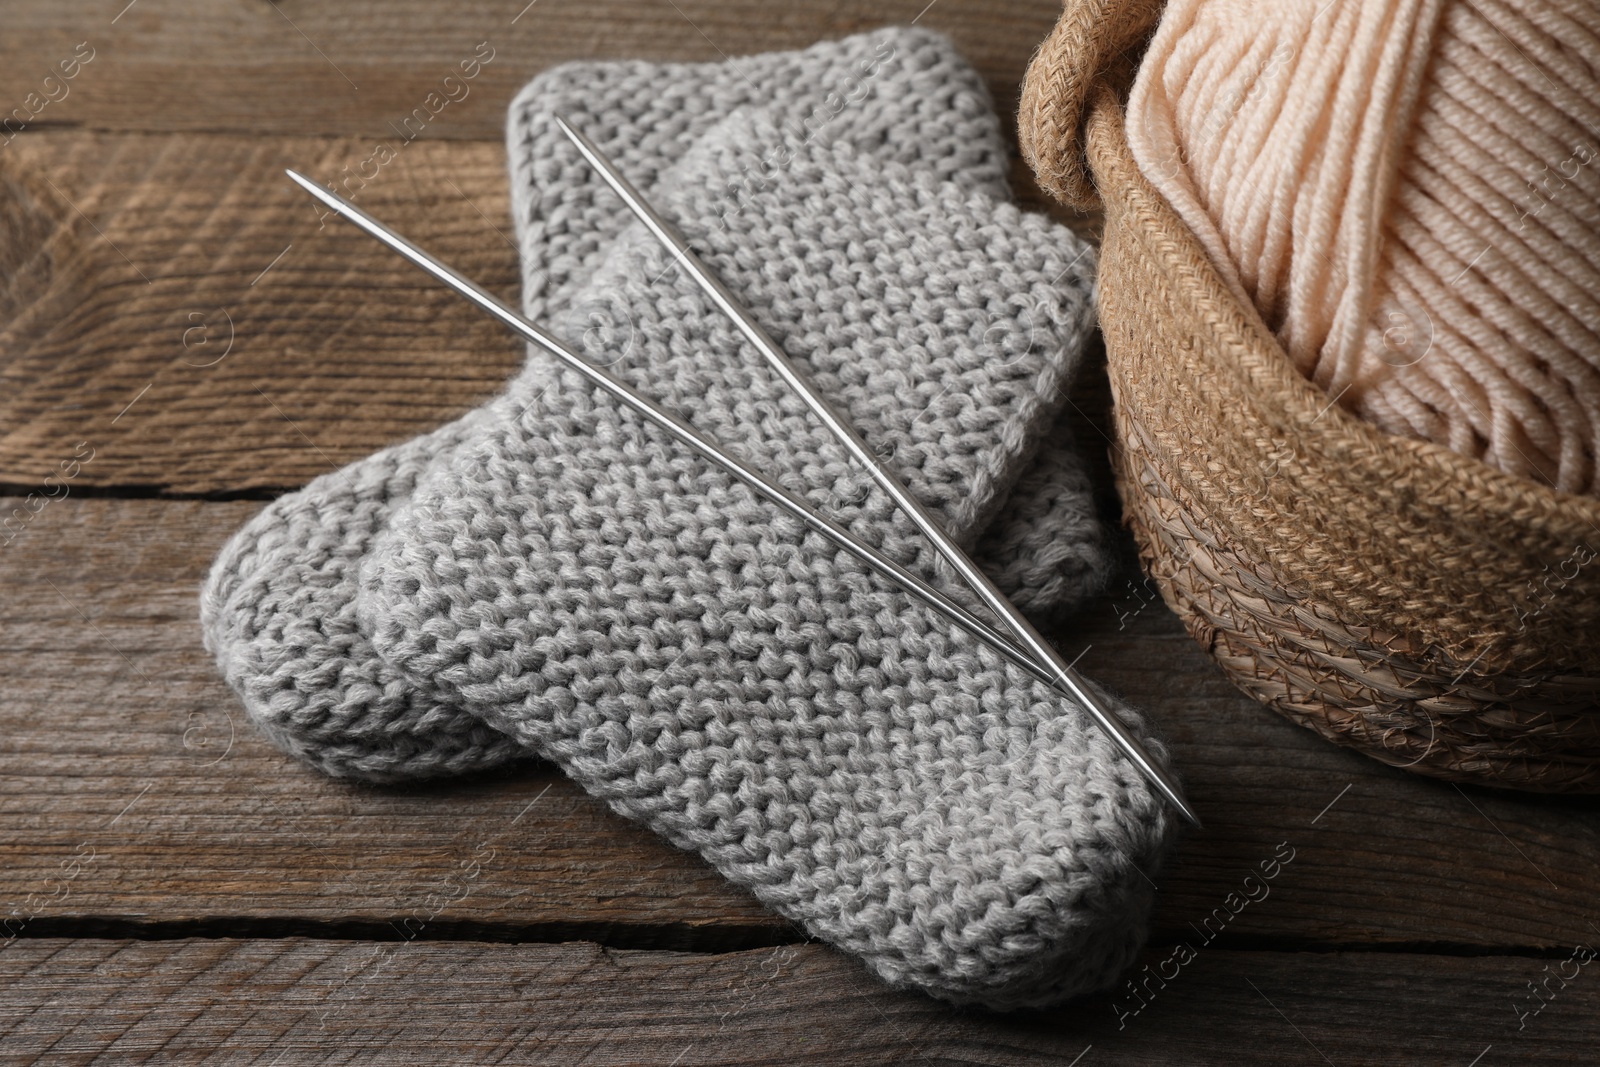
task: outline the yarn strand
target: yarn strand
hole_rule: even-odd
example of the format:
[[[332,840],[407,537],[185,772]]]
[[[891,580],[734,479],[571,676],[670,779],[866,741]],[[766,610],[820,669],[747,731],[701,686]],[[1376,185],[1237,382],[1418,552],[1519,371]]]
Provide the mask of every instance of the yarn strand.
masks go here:
[[[1129,99],[1128,138],[1139,167],[1194,231],[1231,288],[1257,308],[1297,369],[1348,410],[1389,432],[1432,441],[1505,470],[1573,493],[1600,494],[1600,69],[1600,4],[1569,0],[1172,0],[1151,43]]]

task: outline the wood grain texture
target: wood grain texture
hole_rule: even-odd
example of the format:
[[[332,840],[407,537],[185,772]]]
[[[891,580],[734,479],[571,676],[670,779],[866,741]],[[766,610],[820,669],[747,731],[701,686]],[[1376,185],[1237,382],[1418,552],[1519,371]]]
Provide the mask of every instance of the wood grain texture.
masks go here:
[[[1055,636],[1086,672],[1148,710],[1169,738],[1207,831],[1189,836],[1164,876],[1148,964],[1159,972],[1187,945],[1199,953],[1137,1013],[1128,988],[1056,1012],[1001,1019],[882,989],[854,963],[804,938],[701,863],[608,811],[537,761],[490,779],[385,789],[341,785],[291,762],[255,734],[199,645],[196,594],[212,554],[260,503],[115,497],[268,495],[445,421],[495,392],[522,359],[517,343],[363,236],[320,217],[281,169],[328,176],[367,157],[482,42],[494,50],[464,99],[448,104],[361,193],[359,203],[509,300],[518,294],[501,135],[506,103],[528,78],[559,61],[587,58],[721,59],[913,20],[949,34],[985,77],[1002,116],[1012,113],[1024,65],[1059,13],[1058,1],[724,4],[703,0],[414,0],[332,4],[298,0],[7,0],[0,43],[0,493],[0,615],[0,1064],[106,1062],[744,1064],[1560,1064],[1592,1062],[1600,971],[1558,981],[1574,946],[1600,938],[1594,891],[1600,859],[1599,801],[1495,794],[1417,779],[1327,745],[1237,694],[1144,585],[1129,581]],[[1108,403],[1103,376],[1086,375],[1072,400],[1103,434]],[[93,50],[60,97],[38,107],[46,76],[83,45]],[[1046,204],[1019,161],[1012,182],[1022,203],[1092,229]],[[1295,857],[1264,885],[1245,879],[1286,847]]]
[[[1025,62],[1056,20],[1056,0],[1002,0],[983,4],[902,0],[757,5],[696,0],[450,0],[387,0],[383,4],[190,0],[142,0],[102,3],[83,0],[7,0],[0,50],[0,105],[7,112],[39,89],[54,65],[87,41],[95,55],[68,84],[68,94],[40,110],[33,123],[131,131],[189,131],[383,137],[484,42],[494,51],[463,98],[448,105],[426,126],[426,137],[498,140],[506,101],[534,74],[557,63],[576,59],[649,58],[691,62],[808,46],[819,40],[911,21],[949,34],[985,77],[1001,112],[1014,112]]]
[[[1338,1064],[1565,1065],[1592,1062],[1591,1020],[1600,1007],[1600,965],[1518,957],[1212,952],[1199,955],[1135,1015],[1111,998],[1089,999],[1064,1010],[1011,1017],[959,1011],[880,986],[853,962],[818,945],[800,945],[722,955],[607,950],[595,945],[365,944],[287,938],[273,941],[187,940],[163,942],[19,940],[0,953],[0,1064],[114,1062],[323,1064],[514,1063],[609,1065],[879,1065],[887,1063],[1017,1065],[1230,1065]],[[1564,966],[1571,981],[1550,980],[1543,1009],[1531,1016],[1527,986]]]
[[[341,785],[289,761],[255,734],[200,647],[195,596],[212,554],[258,503],[66,498],[47,504],[0,553],[0,675],[8,684],[0,718],[0,917],[36,935],[113,921],[110,930],[199,922],[254,931],[346,929],[362,936],[584,937],[628,945],[719,948],[794,939],[799,935],[700,863],[605,810],[544,765],[494,780],[381,790]],[[1156,936],[1158,945],[1221,930],[1216,946],[1454,945],[1559,947],[1596,934],[1593,892],[1600,842],[1595,801],[1497,795],[1420,780],[1327,745],[1237,694],[1162,608],[1126,588],[1057,638],[1088,673],[1150,711],[1172,742],[1191,797],[1209,828],[1188,838],[1162,884]],[[1262,899],[1229,913],[1225,903],[1283,842],[1295,852]]]
[[[282,174],[288,165],[312,174],[335,173],[353,142],[309,139],[126,137],[73,134],[19,139],[0,155],[0,215],[7,220],[0,246],[8,318],[0,320],[0,481],[20,488],[41,479],[82,441],[97,453],[80,475],[82,484],[150,487],[179,492],[235,492],[292,485],[454,417],[499,388],[520,362],[520,348],[503,330],[355,229],[329,218]],[[515,304],[518,260],[509,233],[504,151],[496,144],[417,141],[360,194],[357,202]]]
[[[80,484],[187,494],[248,492],[297,486],[316,475],[450,420],[498,390],[521,362],[522,348],[506,331],[376,243],[330,216],[282,174],[286,166],[327,178],[371,154],[371,143],[359,139],[214,135],[120,135],[60,132],[18,136],[0,149],[0,486],[26,491],[83,441],[97,450]],[[361,206],[515,305],[520,284],[509,211],[505,151],[499,142],[418,140],[404,146],[355,197]]]

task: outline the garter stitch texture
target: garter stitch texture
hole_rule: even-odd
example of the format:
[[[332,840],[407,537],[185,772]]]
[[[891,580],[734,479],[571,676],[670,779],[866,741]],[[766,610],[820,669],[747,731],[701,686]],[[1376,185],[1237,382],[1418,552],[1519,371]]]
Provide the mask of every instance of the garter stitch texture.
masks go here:
[[[446,463],[422,477],[362,563],[358,614],[378,653],[411,682],[558,763],[583,788],[707,861],[810,933],[860,957],[881,978],[953,1001],[1004,1009],[1043,1005],[1109,985],[1136,955],[1171,824],[1161,801],[1081,707],[1026,674],[551,360],[535,357]],[[969,543],[1006,495],[1006,473],[1043,433],[1090,322],[1079,299],[1093,259],[1060,226],[841,144],[796,143],[765,116],[739,113],[702,139],[663,190],[658,206],[956,538]],[[630,228],[580,295],[622,328],[591,332],[588,355],[906,565],[936,580],[940,562],[915,531],[647,234]],[[780,176],[748,185],[735,212],[720,190],[771,157],[785,160]]]
[[[574,297],[627,219],[548,118],[555,109],[571,117],[653,197],[660,173],[731,109],[754,102],[768,108],[799,140],[849,143],[877,160],[899,162],[983,195],[1005,196],[1005,148],[981,81],[941,36],[920,30],[884,30],[791,53],[741,58],[733,64],[580,63],[557,68],[532,81],[511,107],[508,131],[514,211],[526,288],[525,310],[573,339],[614,328]],[[277,745],[330,774],[378,782],[471,773],[527,756],[520,744],[453,705],[422,693],[375,653],[355,614],[356,570],[378,535],[424,474],[441,466],[486,417],[481,408],[440,429],[324,476],[268,506],[229,541],[213,567],[200,604],[205,641],[250,716]],[[1100,590],[1110,569],[1110,555],[1091,502],[1088,477],[1061,421],[1002,504],[977,555],[1022,607],[1071,606]],[[1063,277],[1087,309],[1086,276]],[[741,173],[732,180],[729,205],[754,178]],[[1027,458],[1022,447],[1010,454],[1019,465]],[[768,168],[757,159],[755,178]]]
[[[585,281],[631,217],[549,120],[558,113],[595,138],[635,185],[646,190],[712,125],[738,107],[761,107],[801,143],[845,141],[887,162],[896,162],[1004,201],[1009,200],[1009,152],[982,81],[943,37],[930,31],[891,28],[800,51],[705,64],[583,63],[566,65],[531,82],[511,105],[508,134],[513,208],[522,252],[525,312],[537,320],[548,316],[560,336],[574,338],[597,326],[595,309],[572,302],[573,287]],[[1112,565],[1092,503],[1092,487],[1074,436],[1075,412],[1061,404],[1059,416],[993,522],[975,546],[976,558],[1021,609],[1039,612],[1067,612],[1101,591]],[[749,184],[772,172],[772,159],[758,159],[724,186],[729,207],[737,204]]]

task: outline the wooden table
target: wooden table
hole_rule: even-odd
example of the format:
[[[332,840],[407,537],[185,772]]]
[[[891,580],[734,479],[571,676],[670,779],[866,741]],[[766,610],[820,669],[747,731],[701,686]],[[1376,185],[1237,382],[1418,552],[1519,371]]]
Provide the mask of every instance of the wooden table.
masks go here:
[[[367,240],[319,222],[281,167],[328,175],[367,156],[453,65],[487,41],[495,52],[465,100],[452,104],[363,193],[363,204],[509,298],[517,289],[500,134],[506,101],[532,73],[568,57],[700,58],[789,47],[913,17],[954,36],[1010,110],[1030,51],[1053,23],[1051,3],[813,0],[781,5],[667,0],[503,0],[321,4],[300,0],[8,0],[0,14],[0,109],[23,105],[59,61],[93,54],[0,152],[0,508],[30,508],[24,530],[0,551],[0,914],[0,1062],[494,1062],[616,1064],[1568,1064],[1600,1061],[1600,970],[1573,962],[1600,941],[1595,802],[1502,794],[1419,779],[1325,744],[1238,694],[1136,579],[1057,634],[1090,673],[1150,710],[1172,742],[1207,831],[1190,835],[1165,877],[1147,963],[1167,979],[1055,1011],[1002,1019],[883,989],[849,960],[804,938],[698,861],[613,816],[545,765],[485,780],[382,790],[340,785],[294,764],[254,733],[199,645],[195,595],[214,551],[263,501],[320,473],[444,421],[493,392],[520,361],[516,343]],[[1234,908],[1250,871],[1292,849],[1265,897]],[[75,456],[79,473],[35,514],[25,499]],[[1107,404],[1102,372],[1077,398],[1101,428]]]

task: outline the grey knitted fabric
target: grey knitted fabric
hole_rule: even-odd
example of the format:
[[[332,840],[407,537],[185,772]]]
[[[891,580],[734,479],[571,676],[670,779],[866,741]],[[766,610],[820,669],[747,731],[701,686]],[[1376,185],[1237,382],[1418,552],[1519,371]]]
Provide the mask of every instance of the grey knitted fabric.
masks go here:
[[[812,934],[858,956],[881,978],[953,1001],[1003,1009],[1043,1005],[1109,985],[1142,944],[1153,873],[1172,827],[1161,801],[1084,710],[1003,659],[553,361],[534,358],[445,464],[423,476],[362,563],[359,614],[376,650],[412,683],[555,761],[586,790],[706,861]],[[1071,234],[1041,218],[839,144],[794,143],[766,117],[739,113],[706,136],[662,187],[660,207],[955,538],[969,543],[1004,498],[1019,461],[1046,428],[1089,324],[1081,297],[1093,266]],[[628,230],[579,296],[621,327],[590,332],[589,355],[906,565],[938,581],[939,562],[904,518],[646,234]],[[788,160],[779,179],[750,186],[738,212],[725,212],[724,185],[774,154]]]
[[[594,332],[596,310],[572,299],[627,219],[547,118],[557,108],[574,119],[653,196],[656,177],[720,116],[753,100],[769,106],[793,137],[813,144],[848,143],[878,161],[898,161],[981,194],[1004,195],[1005,152],[980,81],[943,38],[922,30],[885,30],[793,53],[741,58],[730,64],[672,66],[638,63],[573,64],[542,74],[518,97],[509,122],[514,214],[522,253],[527,310],[573,338]],[[356,568],[422,476],[444,465],[486,417],[482,408],[446,426],[318,479],[266,507],[220,553],[201,599],[205,642],[251,717],[277,745],[333,775],[375,781],[470,773],[525,757],[522,746],[453,705],[421,692],[374,652],[355,612]],[[976,555],[1020,605],[1043,609],[1077,602],[1099,590],[1110,567],[1110,554],[1092,508],[1086,474],[1059,424],[1009,498],[1002,488],[986,506],[998,514]],[[724,188],[726,213],[771,165],[759,160]],[[1081,274],[1062,278],[1087,308],[1087,282]],[[1008,454],[1023,466],[1026,448]]]
[[[1009,199],[1006,144],[982,81],[942,35],[920,29],[887,29],[809,48],[712,63],[664,64],[641,61],[580,62],[563,65],[529,82],[510,105],[507,134],[513,210],[523,255],[524,307],[529,316],[581,333],[583,318],[564,321],[576,288],[585,284],[631,216],[549,119],[558,113],[595,140],[640,189],[649,190],[706,132],[738,108],[767,108],[797,142],[850,143],[884,162],[896,162],[1001,200]],[[724,210],[734,210],[744,189],[772,174],[775,161],[756,159],[748,172],[733,176],[723,191]]]
[[[571,64],[529,83],[512,104],[508,129],[512,198],[523,257],[524,309],[535,319],[548,315],[561,336],[576,337],[596,326],[594,309],[572,302],[573,287],[585,281],[630,217],[549,120],[558,113],[596,139],[634,184],[645,190],[715,122],[739,107],[762,107],[800,143],[844,141],[884,159],[1004,200],[1009,200],[1007,148],[983,83],[942,36],[927,30],[891,28],[806,50],[698,64],[612,62]],[[1113,564],[1092,504],[1090,480],[1075,443],[1071,410],[1063,407],[1054,429],[1043,438],[1036,458],[974,550],[975,557],[1021,610],[1063,613],[1102,591]],[[771,173],[773,160],[762,158],[727,183],[723,211],[733,209],[752,183]]]

